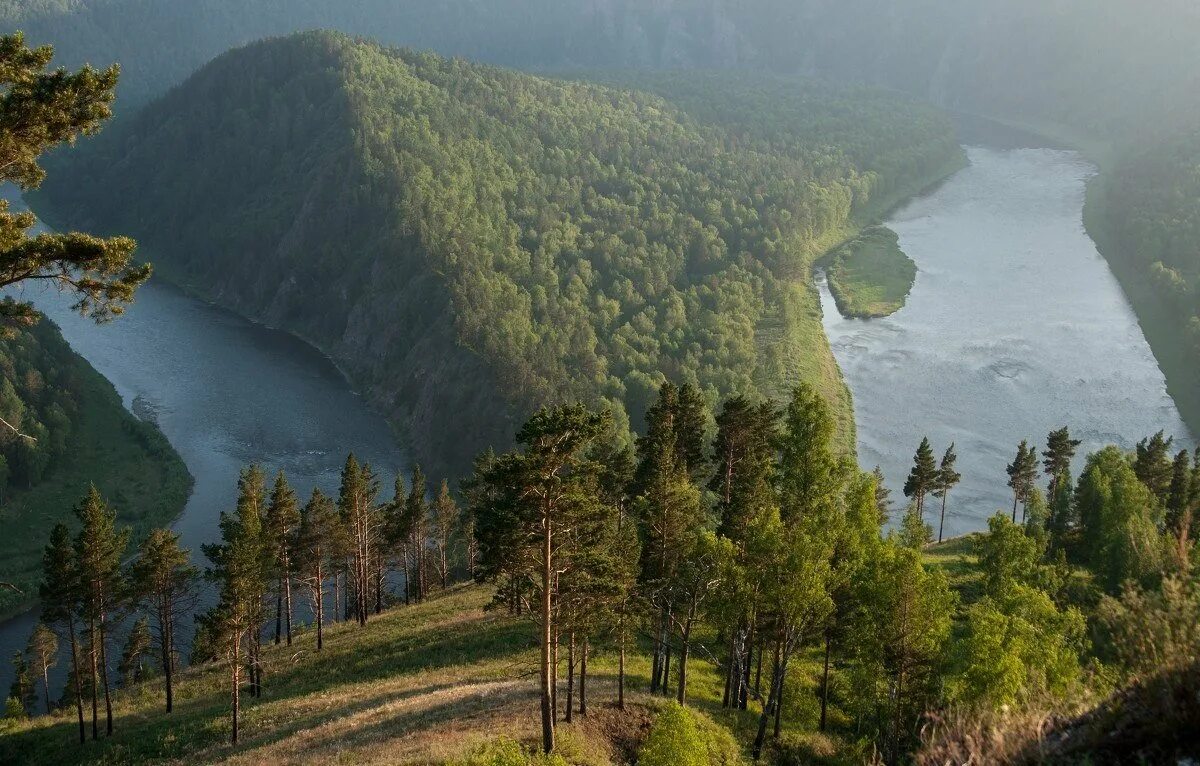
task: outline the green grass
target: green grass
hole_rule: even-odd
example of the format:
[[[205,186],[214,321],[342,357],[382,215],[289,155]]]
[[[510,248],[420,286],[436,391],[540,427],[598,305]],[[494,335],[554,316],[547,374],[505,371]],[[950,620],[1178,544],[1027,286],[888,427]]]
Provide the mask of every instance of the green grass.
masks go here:
[[[133,540],[138,540],[155,527],[165,526],[180,513],[191,491],[192,479],[182,461],[155,425],[141,421],[128,412],[112,385],[74,352],[69,354],[79,383],[79,412],[66,455],[39,484],[28,490],[10,492],[0,507],[0,579],[15,584],[22,593],[0,590],[0,616],[8,617],[33,605],[40,575],[42,553],[52,527],[60,521],[74,522],[73,509],[93,482],[117,511],[120,523],[133,528]]]
[[[902,308],[915,281],[917,270],[915,263],[901,250],[897,235],[886,227],[875,227],[864,231],[861,235],[842,246],[831,255],[827,272],[830,288],[840,313],[845,317],[874,318],[889,316]]]
[[[940,569],[945,573],[951,588],[960,595],[960,606],[967,606],[976,601],[982,596],[983,577],[975,547],[982,533],[971,533],[927,546],[924,552],[924,560],[926,564]]]

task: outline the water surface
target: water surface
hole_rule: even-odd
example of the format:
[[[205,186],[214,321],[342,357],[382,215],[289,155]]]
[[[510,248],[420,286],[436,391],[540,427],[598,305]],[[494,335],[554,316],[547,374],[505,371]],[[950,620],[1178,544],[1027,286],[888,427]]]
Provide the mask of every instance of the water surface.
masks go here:
[[[127,407],[139,417],[155,421],[185,462],[195,481],[193,493],[173,527],[201,567],[205,563],[199,547],[218,538],[218,513],[234,509],[238,470],[252,461],[260,463],[271,475],[282,469],[304,501],[314,486],[335,494],[345,456],[351,451],[380,472],[385,493],[389,493],[394,472],[407,464],[383,418],[368,407],[329,360],[294,336],[251,323],[236,315],[193,298],[154,279],[139,291],[135,304],[116,322],[99,326],[70,312],[68,299],[54,291],[40,289],[23,293],[59,326],[70,345],[113,383]],[[9,658],[14,650],[23,649],[37,617],[33,612],[0,624],[0,689],[12,682]],[[184,632],[180,647],[186,651],[191,632]]]
[[[950,495],[946,524],[948,535],[980,529],[997,508],[1012,508],[1005,470],[1022,438],[1044,445],[1047,432],[1066,424],[1083,443],[1080,455],[1111,442],[1131,449],[1139,438],[1164,428],[1182,447],[1192,444],[1131,307],[1082,224],[1085,183],[1097,170],[1074,152],[1043,149],[999,150],[969,147],[970,164],[935,191],[904,206],[887,223],[920,270],[906,306],[889,318],[869,320],[843,319],[825,285],[821,285],[825,329],[854,397],[860,464],[881,466],[897,500],[921,437],[928,434],[939,457],[949,443],[955,442],[962,482]]]

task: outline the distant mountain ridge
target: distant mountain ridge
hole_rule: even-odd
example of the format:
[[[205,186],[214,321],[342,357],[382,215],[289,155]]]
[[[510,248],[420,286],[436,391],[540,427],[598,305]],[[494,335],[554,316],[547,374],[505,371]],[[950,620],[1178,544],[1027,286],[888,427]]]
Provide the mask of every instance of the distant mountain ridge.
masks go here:
[[[332,33],[307,33],[258,43],[222,56],[139,115],[65,155],[34,203],[52,223],[134,234],[160,273],[242,313],[296,333],[329,353],[363,392],[408,434],[417,457],[428,465],[460,469],[481,446],[507,443],[517,419],[542,402],[577,398],[612,407],[621,423],[638,423],[663,377],[696,383],[711,399],[734,391],[774,395],[801,378],[817,384],[838,407],[847,446],[854,442],[848,397],[824,337],[807,266],[873,206],[909,196],[962,162],[948,119],[894,95],[792,82],[733,82],[720,77],[654,77],[635,83],[661,95],[536,77],[426,54],[392,50]]]
[[[1200,83],[1200,8],[1186,0],[1055,0],[737,0],[338,0],[43,0],[34,3],[0,2],[3,25],[26,30],[35,41],[56,43],[68,64],[119,62],[126,68],[122,91],[129,103],[141,104],[179,82],[218,53],[259,38],[315,28],[331,28],[380,40],[529,70],[572,67],[748,69],[876,84],[909,92],[943,106],[1033,123],[1061,123],[1089,133],[1125,136],[1195,121],[1200,108],[1191,97]]]

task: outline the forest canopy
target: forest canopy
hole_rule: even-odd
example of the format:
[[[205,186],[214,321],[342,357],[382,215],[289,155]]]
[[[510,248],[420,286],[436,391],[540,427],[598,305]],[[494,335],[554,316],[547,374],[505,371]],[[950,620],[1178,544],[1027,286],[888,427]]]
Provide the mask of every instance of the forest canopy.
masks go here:
[[[592,83],[540,78],[429,54],[387,49],[332,33],[308,33],[255,44],[225,55],[139,115],[72,153],[34,202],[50,221],[135,234],[162,272],[250,315],[292,330],[328,351],[373,398],[412,431],[421,459],[467,458],[482,442],[504,443],[505,425],[538,403],[575,398],[608,405],[624,428],[639,421],[663,378],[695,384],[711,400],[728,393],[779,392],[801,377],[818,384],[831,402],[844,397],[805,278],[813,257],[845,235],[857,213],[898,190],[916,191],[962,161],[948,118],[891,94],[774,81],[752,89],[718,76],[658,79],[644,83],[661,95]],[[495,388],[507,406],[497,413]]]

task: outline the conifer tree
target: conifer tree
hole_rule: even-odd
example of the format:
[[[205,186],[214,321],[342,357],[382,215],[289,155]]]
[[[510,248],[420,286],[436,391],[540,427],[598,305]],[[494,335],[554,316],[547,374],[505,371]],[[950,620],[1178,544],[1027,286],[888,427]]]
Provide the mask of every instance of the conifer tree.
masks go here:
[[[841,493],[849,472],[846,464],[834,453],[833,442],[836,431],[836,425],[827,403],[818,391],[810,385],[803,383],[794,389],[783,415],[783,427],[780,439],[778,477],[780,513],[785,524],[828,516]]]
[[[676,456],[694,483],[702,482],[708,471],[708,464],[705,439],[708,423],[708,406],[698,388],[689,383],[679,387],[673,421]]]
[[[903,489],[905,496],[914,499],[917,513],[923,518],[925,497],[930,492],[934,490],[937,483],[938,473],[937,463],[928,438],[924,436],[914,456],[914,463]]]
[[[135,598],[148,607],[153,617],[153,643],[164,682],[166,713],[173,712],[175,670],[178,666],[178,653],[176,647],[176,628],[181,617],[191,613],[196,604],[198,571],[190,562],[189,551],[180,547],[178,535],[168,530],[155,529],[139,547],[138,556],[131,568],[131,581]]]
[[[1151,437],[1141,440],[1136,447],[1133,469],[1136,476],[1154,495],[1164,507],[1168,501],[1173,472],[1173,466],[1170,456],[1170,451],[1174,438],[1165,437],[1164,432],[1160,431]]]
[[[24,654],[19,651],[14,651],[11,661],[14,669],[14,679],[10,687],[8,699],[17,701],[24,717],[30,715],[35,708],[37,700],[36,689],[31,673]]]
[[[39,621],[30,637],[26,649],[26,655],[31,672],[35,677],[41,680],[46,714],[51,713],[51,699],[49,683],[49,671],[57,665],[59,644],[57,635],[43,622]]]
[[[276,578],[274,643],[279,646],[282,634],[286,636],[286,644],[290,646],[292,642],[291,619],[292,621],[290,542],[299,523],[298,499],[289,485],[283,472],[279,470],[271,493],[264,520],[264,535],[271,568]]]
[[[550,409],[542,408],[516,434],[520,450],[477,464],[484,473],[475,475],[471,483],[477,517],[483,570],[489,577],[503,576],[514,564],[522,564],[521,576],[536,584],[541,701],[542,749],[549,754],[555,747],[555,716],[554,691],[557,685],[554,646],[558,633],[555,585],[559,534],[570,528],[578,510],[592,507],[595,502],[594,468],[584,459],[591,442],[607,428],[608,416],[592,413],[579,404]],[[521,540],[536,550],[532,556],[507,556],[502,549]],[[487,497],[488,505],[475,505],[477,499]]]
[[[38,590],[42,605],[42,619],[68,641],[70,647],[71,681],[68,687],[73,693],[76,705],[80,745],[86,742],[86,734],[83,704],[82,668],[78,640],[79,634],[78,627],[83,619],[83,596],[79,568],[66,524],[58,523],[51,531],[50,538],[43,555],[43,578]]]
[[[872,472],[875,479],[875,500],[880,526],[886,525],[890,518],[891,510],[891,489],[887,487],[885,477],[880,466],[876,466]]]
[[[243,470],[239,479],[239,496],[235,513],[222,512],[220,517],[221,543],[203,546],[203,551],[212,563],[206,575],[218,586],[220,600],[204,620],[204,627],[221,645],[230,670],[231,714],[231,742],[236,744],[240,735],[241,679],[243,660],[248,659],[251,695],[256,697],[261,687],[260,668],[256,658],[256,638],[262,625],[264,592],[267,576],[262,524],[264,484],[262,471],[256,465]]]
[[[1016,522],[1016,511],[1019,503],[1027,503],[1037,478],[1037,459],[1036,450],[1030,448],[1027,440],[1022,440],[1019,446],[1013,462],[1007,466],[1008,486],[1012,489],[1014,500],[1012,511],[1012,520]]]
[[[448,482],[443,480],[433,504],[432,515],[437,568],[442,590],[448,587],[450,570],[450,549],[453,532],[460,515],[459,510],[450,492]]]
[[[778,438],[778,414],[770,403],[756,404],[741,396],[727,400],[717,418],[717,432],[713,446],[712,465],[716,468],[708,486],[717,495],[718,529],[721,534],[737,542],[744,539],[749,520],[763,504],[774,505],[775,445]]]
[[[957,457],[954,451],[954,443],[950,444],[942,458],[938,471],[933,492],[934,496],[942,500],[937,539],[939,543],[943,541],[944,523],[947,500],[950,490],[960,482],[962,477],[955,469]]]
[[[38,187],[46,174],[37,162],[45,151],[98,131],[110,116],[119,72],[115,65],[102,71],[86,66],[76,72],[46,71],[54,55],[51,47],[28,48],[20,32],[0,37],[0,169],[0,183],[13,183],[24,192]],[[7,201],[0,201],[0,289],[31,281],[49,281],[72,296],[76,310],[101,322],[121,313],[137,288],[149,278],[150,266],[132,264],[135,243],[126,237],[99,238],[80,233],[28,235],[37,220],[31,212],[10,213]],[[29,302],[11,299],[0,302],[0,331],[34,323],[40,315]]]
[[[108,660],[109,622],[122,606],[121,600],[125,590],[125,581],[121,568],[121,561],[128,543],[130,531],[116,527],[116,514],[104,501],[93,485],[74,511],[81,527],[75,541],[75,552],[81,586],[83,613],[87,626],[93,685],[92,693],[93,739],[98,738],[97,710],[97,670],[99,674],[99,686],[104,696],[107,734],[111,736],[113,729],[111,692],[108,674]]]
[[[323,651],[324,611],[324,593],[325,581],[330,575],[330,562],[334,554],[339,519],[332,501],[318,489],[314,489],[309,500],[301,511],[299,528],[292,543],[291,556],[298,579],[307,588],[316,630],[316,651]]]
[[[1187,541],[1190,524],[1189,512],[1192,496],[1192,471],[1189,451],[1182,450],[1176,455],[1172,468],[1172,475],[1166,506],[1166,528],[1177,538]]]
[[[1077,449],[1082,442],[1071,438],[1068,427],[1064,427],[1050,432],[1047,438],[1047,448],[1042,452],[1045,475],[1049,478],[1048,497],[1052,499],[1058,494],[1058,481],[1060,477],[1070,473],[1071,464]]]
[[[147,678],[149,671],[147,664],[152,644],[152,638],[148,619],[143,615],[136,620],[129,633],[118,664],[118,672],[120,676],[120,684],[122,688],[126,688],[135,683],[139,683]]]
[[[415,465],[413,470],[410,489],[405,502],[404,517],[404,524],[409,531],[408,546],[411,552],[411,566],[413,581],[411,588],[414,600],[420,602],[425,599],[428,591],[426,576],[428,572],[427,547],[427,522],[428,512],[426,480],[420,465]]]

